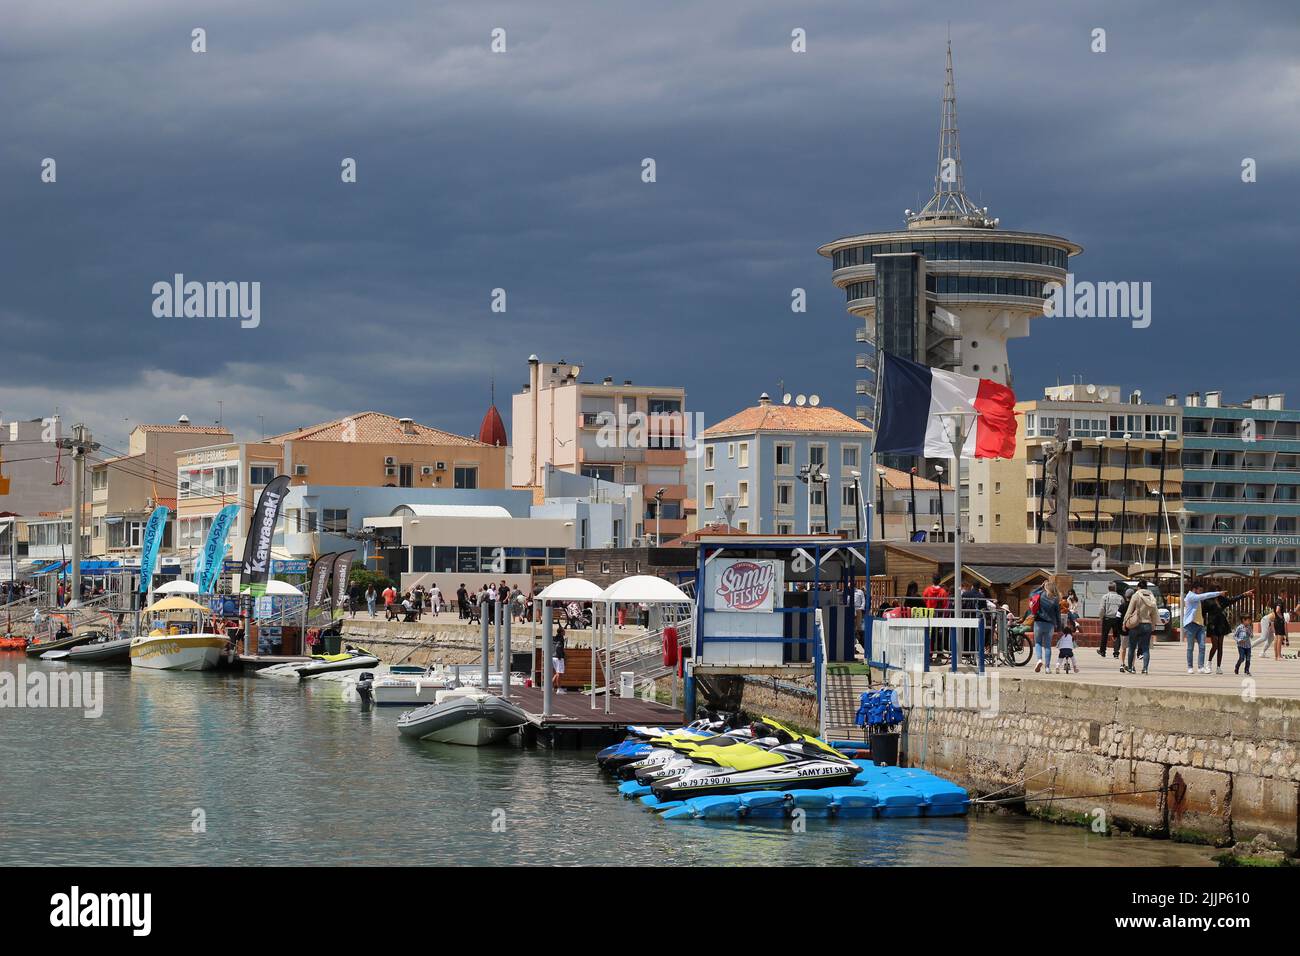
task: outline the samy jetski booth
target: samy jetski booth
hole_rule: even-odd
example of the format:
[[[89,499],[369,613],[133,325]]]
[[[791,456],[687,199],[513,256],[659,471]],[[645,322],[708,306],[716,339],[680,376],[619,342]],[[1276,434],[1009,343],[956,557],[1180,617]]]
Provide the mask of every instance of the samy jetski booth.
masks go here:
[[[701,538],[698,548],[697,592],[694,651],[687,684],[687,713],[694,713],[698,693],[724,710],[739,690],[739,681],[723,680],[754,675],[791,679],[813,675],[817,685],[819,714],[825,715],[825,664],[857,660],[853,587],[865,585],[868,564],[866,543],[827,535],[769,537],[723,535]]]

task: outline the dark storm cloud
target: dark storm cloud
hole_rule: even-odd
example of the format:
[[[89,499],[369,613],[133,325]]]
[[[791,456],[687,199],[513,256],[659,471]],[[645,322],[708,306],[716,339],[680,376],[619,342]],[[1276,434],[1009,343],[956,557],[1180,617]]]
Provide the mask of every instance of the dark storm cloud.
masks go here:
[[[7,415],[62,412],[121,433],[123,420],[216,417],[254,438],[260,414],[269,432],[372,407],[467,432],[477,427],[493,374],[501,396],[519,387],[528,353],[585,362],[593,375],[686,385],[692,405],[716,420],[782,381],[852,410],[853,325],[815,247],[840,235],[894,228],[931,190],[942,79],[944,23],[951,18],[967,187],[1007,227],[1060,233],[1086,246],[1074,269],[1082,279],[1152,281],[1154,320],[1145,332],[1102,320],[1042,320],[1011,352],[1021,395],[1075,374],[1158,392],[1221,386],[1235,393],[1286,387],[1300,336],[1284,312],[1296,290],[1297,20],[1289,6],[1104,5],[852,3],[233,3],[184,5],[141,0],[101,6],[53,0],[8,15],[0,46],[0,105],[9,121],[0,151],[0,193],[6,216],[0,248],[0,409]],[[261,281],[262,325],[246,331],[231,320],[154,319],[150,287],[178,271],[190,279]],[[1260,182],[1242,185],[1238,166],[1247,155],[1260,162]],[[790,314],[791,288],[808,289],[810,315]],[[507,29],[509,53],[487,51],[492,28]],[[39,161],[58,160],[58,184],[39,183]],[[343,157],[358,159],[359,183],[338,181]],[[1108,53],[1088,52],[1091,28],[1107,29]],[[209,53],[190,53],[190,29],[206,28]],[[509,312],[489,312],[492,288],[507,289]],[[790,53],[790,30],[807,30],[808,53]],[[658,183],[639,181],[645,156],[658,162]]]

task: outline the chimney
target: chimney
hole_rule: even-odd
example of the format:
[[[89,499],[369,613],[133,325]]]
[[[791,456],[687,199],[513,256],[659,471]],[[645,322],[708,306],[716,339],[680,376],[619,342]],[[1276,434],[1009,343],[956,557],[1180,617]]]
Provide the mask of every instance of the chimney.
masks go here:
[[[632,380],[628,379],[623,381],[623,385],[626,386],[630,386],[633,384]]]
[[[1205,392],[1205,407],[1213,408],[1217,408],[1221,406],[1221,399],[1222,393],[1219,389]]]
[[[609,376],[605,376],[603,380],[602,384],[608,386],[613,385],[613,378]]]
[[[770,397],[767,392],[762,392],[759,397],[759,406],[765,406],[770,404]]]
[[[1271,410],[1284,410],[1284,393],[1273,393],[1268,396],[1268,408]]]
[[[1186,407],[1200,407],[1200,392],[1191,392],[1186,396],[1185,403]]]
[[[403,433],[410,435],[415,435],[416,431],[414,425],[413,419],[407,417],[399,418],[399,425]]]

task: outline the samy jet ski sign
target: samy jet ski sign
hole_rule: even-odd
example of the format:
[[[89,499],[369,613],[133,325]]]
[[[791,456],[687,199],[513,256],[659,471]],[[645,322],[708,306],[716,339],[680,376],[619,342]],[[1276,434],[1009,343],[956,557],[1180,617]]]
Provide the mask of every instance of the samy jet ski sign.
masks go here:
[[[717,560],[714,581],[712,609],[724,611],[771,612],[775,606],[779,580],[776,562],[741,559]]]

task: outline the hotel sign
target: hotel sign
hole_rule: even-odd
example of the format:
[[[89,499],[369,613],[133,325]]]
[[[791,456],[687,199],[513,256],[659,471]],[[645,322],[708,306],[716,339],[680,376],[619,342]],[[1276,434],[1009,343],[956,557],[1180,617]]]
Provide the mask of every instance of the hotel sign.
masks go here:
[[[1300,547],[1300,535],[1250,534],[1189,534],[1186,541],[1190,545],[1198,545],[1202,544],[1230,546],[1265,547]]]

